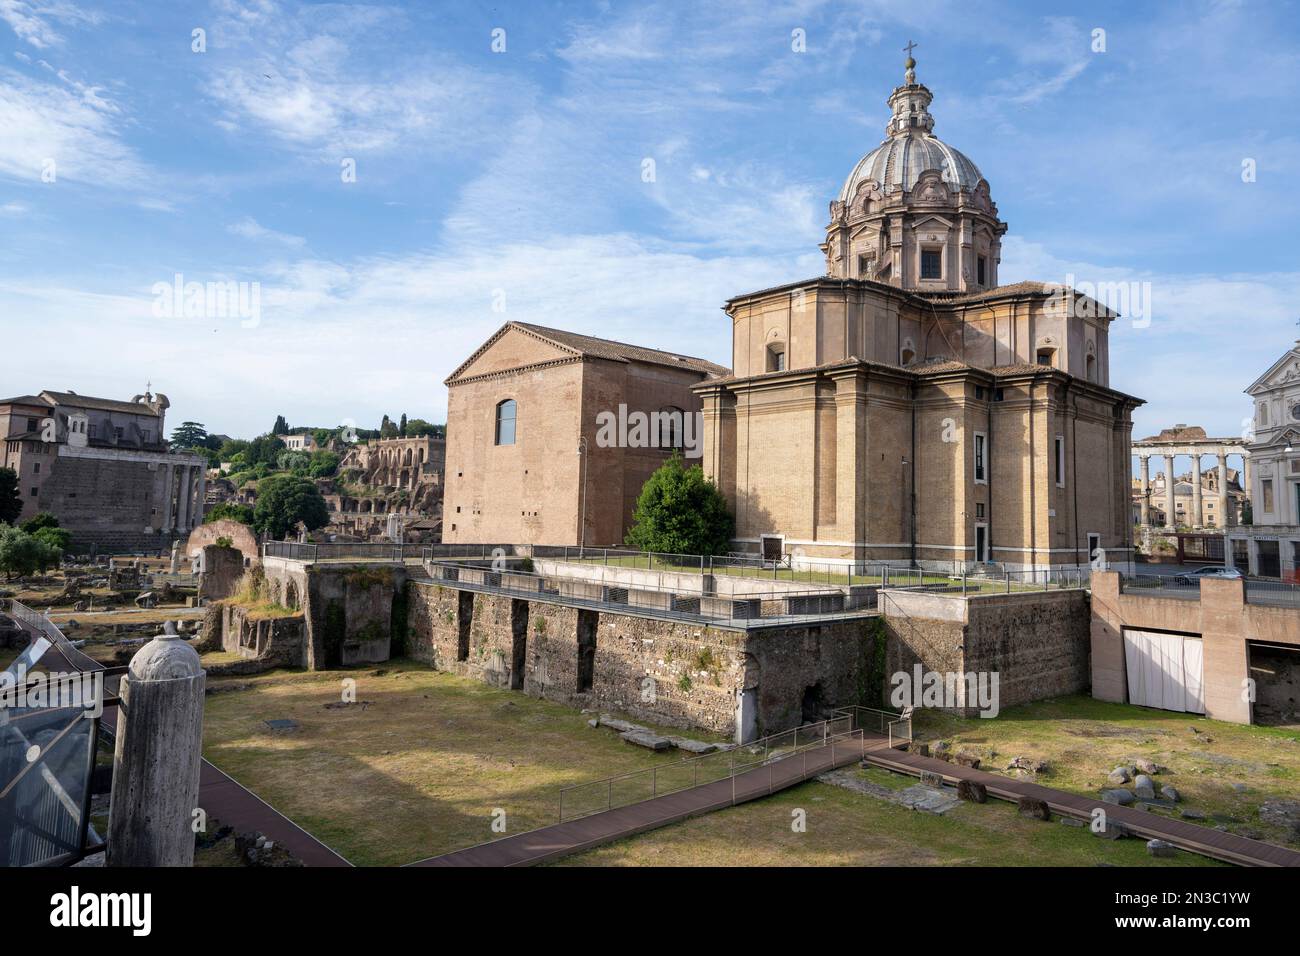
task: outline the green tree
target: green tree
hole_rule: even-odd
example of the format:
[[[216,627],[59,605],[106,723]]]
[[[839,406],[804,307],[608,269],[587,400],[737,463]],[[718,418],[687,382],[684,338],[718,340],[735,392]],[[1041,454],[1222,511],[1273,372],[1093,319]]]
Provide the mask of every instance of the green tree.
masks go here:
[[[59,549],[14,527],[0,527],[0,569],[8,577],[29,575],[37,571],[43,571],[59,562],[60,555]]]
[[[445,426],[433,424],[423,419],[414,418],[407,421],[405,433],[406,437],[424,437],[428,436],[443,437],[443,430]]]
[[[233,502],[220,502],[208,510],[204,518],[204,524],[226,519],[235,520],[247,525],[252,526],[254,519],[254,508],[250,505]]]
[[[311,531],[324,526],[329,522],[328,510],[324,499],[314,482],[307,478],[291,475],[273,475],[259,482],[257,500],[254,510],[254,528],[266,532],[276,539],[281,538],[300,521]]]
[[[250,444],[249,442],[241,439],[229,439],[222,443],[218,450],[218,456],[221,461],[230,461],[238,454],[247,450]]]
[[[68,530],[57,527],[46,526],[32,532],[32,536],[37,540],[57,550],[60,556],[68,551],[71,541],[71,534]]]
[[[271,468],[276,467],[279,455],[286,450],[284,443],[278,438],[272,435],[265,435],[256,437],[244,452],[246,463],[250,465],[264,464]]]
[[[59,528],[59,521],[51,512],[43,511],[38,513],[26,521],[21,525],[21,529],[28,534],[34,534],[43,528]]]
[[[21,513],[23,507],[18,482],[18,476],[15,470],[11,468],[0,468],[0,523],[8,525],[15,521]]]
[[[307,473],[314,478],[330,477],[336,474],[340,461],[339,455],[327,450],[319,450],[311,454],[311,461]]]
[[[271,431],[271,435],[278,436],[288,434],[289,428],[287,421],[283,415],[278,415]]]
[[[407,417],[405,412],[403,412],[400,419],[399,428],[399,435],[403,437],[407,437]]]
[[[669,553],[710,555],[724,553],[728,548],[734,529],[734,520],[728,509],[725,498],[716,486],[704,476],[701,465],[687,466],[676,452],[671,459],[653,473],[643,486],[633,514],[633,524],[625,539],[628,545],[640,550]]]
[[[202,424],[190,421],[186,421],[172,431],[171,442],[173,446],[183,449],[206,449],[207,436],[206,430]]]

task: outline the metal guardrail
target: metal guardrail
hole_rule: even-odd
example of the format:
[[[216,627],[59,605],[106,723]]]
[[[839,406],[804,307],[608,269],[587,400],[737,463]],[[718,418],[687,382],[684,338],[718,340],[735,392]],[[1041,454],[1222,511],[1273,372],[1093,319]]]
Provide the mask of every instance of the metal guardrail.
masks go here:
[[[263,544],[263,557],[279,558],[314,562],[324,560],[344,560],[348,559],[369,561],[403,562],[406,548],[402,545],[384,542],[330,542],[316,543],[269,541]]]
[[[1152,597],[1193,601],[1199,600],[1202,579],[1179,574],[1162,575],[1137,574],[1120,576],[1120,593],[1137,594]],[[1300,608],[1300,585],[1288,582],[1243,578],[1244,601],[1249,604],[1290,608]]]
[[[803,591],[737,595],[719,595],[685,585],[662,590],[649,586],[639,586],[565,574],[544,574],[527,571],[468,565],[449,560],[426,561],[422,564],[432,582],[451,584],[462,589],[483,591],[525,599],[547,597],[579,606],[615,612],[651,614],[700,623],[743,625],[751,621],[775,622],[805,620],[811,616],[847,615],[861,611],[844,594],[836,591]]]
[[[728,779],[732,780],[732,803],[736,800],[735,780],[738,775],[765,766],[769,768],[768,790],[772,792],[772,766],[797,757],[803,761],[805,778],[807,753],[831,748],[833,764],[837,748],[857,739],[856,752],[861,754],[863,731],[852,727],[852,717],[844,716],[807,725],[740,745],[724,745],[726,749],[638,771],[634,771],[564,788],[559,791],[559,815],[562,822]]]
[[[836,708],[835,715],[850,718],[854,729],[886,736],[890,747],[913,740],[912,723],[912,716],[910,712],[898,713],[857,705]]]

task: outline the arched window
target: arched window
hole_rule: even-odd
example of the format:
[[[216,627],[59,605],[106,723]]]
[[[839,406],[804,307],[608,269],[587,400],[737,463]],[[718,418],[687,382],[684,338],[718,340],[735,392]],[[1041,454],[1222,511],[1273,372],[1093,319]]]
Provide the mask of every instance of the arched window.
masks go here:
[[[1090,382],[1096,382],[1096,360],[1094,355],[1090,354],[1086,356],[1086,379]]]
[[[768,347],[767,354],[767,371],[771,372],[776,371],[784,371],[786,368],[786,354],[784,344],[777,343]]]
[[[496,407],[495,445],[511,445],[515,444],[517,407],[515,400],[507,399],[499,403]]]
[[[672,406],[665,406],[657,412],[658,435],[658,448],[679,448],[683,446],[683,429],[684,413],[682,409]]]

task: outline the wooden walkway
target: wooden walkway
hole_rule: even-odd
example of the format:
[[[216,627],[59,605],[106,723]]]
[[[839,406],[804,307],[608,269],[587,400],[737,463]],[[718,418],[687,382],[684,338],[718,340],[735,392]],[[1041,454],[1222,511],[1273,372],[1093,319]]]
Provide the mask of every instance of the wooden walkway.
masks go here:
[[[757,799],[798,784],[827,771],[862,761],[864,753],[888,748],[887,738],[867,733],[863,737],[834,742],[834,746],[804,751],[776,760],[728,778],[542,828],[499,839],[418,862],[410,866],[518,866],[538,864],[719,809]]]
[[[1128,832],[1146,839],[1159,839],[1186,850],[1238,865],[1255,866],[1300,866],[1300,852],[1164,816],[1131,806],[1121,806],[1024,781],[965,767],[937,759],[894,750],[873,749],[863,755],[867,763],[889,770],[917,775],[924,771],[941,774],[949,784],[964,779],[983,784],[991,796],[1015,802],[1023,796],[1041,799],[1057,814],[1090,821],[1094,808],[1103,808],[1108,821],[1121,824]]]

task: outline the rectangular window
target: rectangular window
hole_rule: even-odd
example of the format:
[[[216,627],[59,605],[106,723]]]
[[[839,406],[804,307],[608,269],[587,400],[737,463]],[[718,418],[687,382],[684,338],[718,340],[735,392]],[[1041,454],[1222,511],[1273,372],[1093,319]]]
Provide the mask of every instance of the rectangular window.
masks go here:
[[[981,502],[976,504],[976,518],[983,518],[985,515],[985,504]]]
[[[39,424],[38,419],[34,418],[27,418],[27,432],[34,432],[38,430]]]
[[[1274,502],[1273,495],[1273,482],[1270,478],[1261,480],[1262,503],[1263,513],[1273,513]]]
[[[941,250],[921,250],[921,279],[942,279]]]
[[[1056,436],[1054,443],[1054,452],[1055,482],[1058,487],[1065,487],[1065,442],[1063,436]]]
[[[38,488],[32,487],[30,490],[30,496],[34,498],[38,496]]]
[[[981,256],[977,258],[977,281],[980,286],[984,286],[986,283],[986,261],[985,257]]]
[[[986,436],[982,433],[974,433],[974,479],[976,483],[987,483],[986,448]]]
[[[33,474],[40,474],[40,462],[33,462]]]

